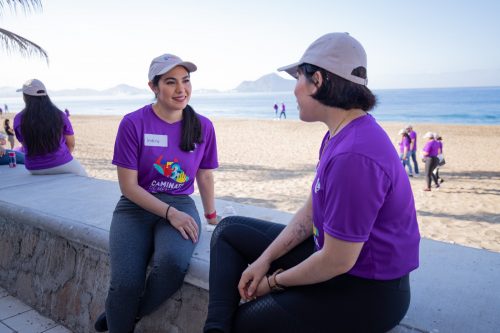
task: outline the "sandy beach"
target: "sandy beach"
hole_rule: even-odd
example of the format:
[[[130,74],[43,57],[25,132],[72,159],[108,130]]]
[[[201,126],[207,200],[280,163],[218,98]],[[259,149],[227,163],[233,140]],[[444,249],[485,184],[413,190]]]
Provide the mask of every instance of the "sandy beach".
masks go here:
[[[412,124],[419,135],[419,150],[423,143],[422,135],[428,131],[439,132],[443,138],[446,164],[440,171],[444,182],[438,191],[424,192],[423,163],[420,162],[421,176],[410,179],[414,194],[421,234],[427,238],[500,252],[500,126],[478,126],[431,124]],[[220,167],[215,173],[217,198],[290,212],[295,212],[305,200],[308,194],[318,156],[319,144],[326,130],[324,124],[295,121],[221,119],[213,119],[217,134]],[[116,132],[121,116],[71,116],[76,136],[75,157],[80,160],[91,177],[109,180],[117,180],[115,167],[111,163]],[[397,132],[405,125],[400,123],[381,123],[394,142],[398,139]]]

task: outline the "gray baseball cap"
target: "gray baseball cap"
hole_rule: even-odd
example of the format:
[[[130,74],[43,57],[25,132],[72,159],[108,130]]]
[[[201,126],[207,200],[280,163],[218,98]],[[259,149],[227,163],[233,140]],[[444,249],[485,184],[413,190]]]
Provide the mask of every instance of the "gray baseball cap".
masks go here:
[[[353,70],[359,67],[363,67],[367,70],[367,58],[365,50],[361,44],[347,33],[329,33],[324,35],[312,43],[306,50],[299,62],[286,66],[278,68],[278,71],[284,71],[296,78],[298,77],[297,69],[301,65],[305,63],[311,64],[320,67],[345,79],[358,84],[367,85],[368,80],[352,74]]]
[[[27,95],[34,96],[47,96],[47,91],[44,85],[40,80],[36,79],[30,79],[23,84],[22,88],[15,90],[18,92],[22,92]]]
[[[151,82],[155,76],[165,74],[173,68],[180,65],[186,68],[189,72],[193,72],[197,70],[197,66],[190,62],[184,61],[177,56],[170,54],[164,54],[160,56],[153,59],[150,65],[149,69],[148,78]]]

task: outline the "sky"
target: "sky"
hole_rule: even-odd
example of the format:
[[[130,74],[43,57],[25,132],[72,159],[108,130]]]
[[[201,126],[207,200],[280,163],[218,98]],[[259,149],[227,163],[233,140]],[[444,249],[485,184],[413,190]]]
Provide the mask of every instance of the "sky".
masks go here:
[[[362,43],[368,55],[368,73],[369,87],[373,89],[472,86],[500,86],[500,0],[423,0],[415,1],[393,0],[321,0],[274,0],[239,1],[235,0],[190,0],[176,1],[156,0],[140,1],[118,0],[88,0],[84,1],[42,0],[43,10],[26,14],[21,10],[14,12],[4,8],[0,17],[0,27],[16,33],[37,43],[49,53],[49,64],[37,56],[26,58],[0,47],[0,86],[21,86],[24,81],[34,77],[42,80],[49,90],[81,88],[106,89],[121,84],[147,89],[147,72],[152,58],[169,52],[196,64],[199,70],[192,74],[193,89],[231,90],[244,80],[255,80],[264,75],[275,72],[277,68],[298,61],[307,47],[316,39],[328,32],[348,32]]]

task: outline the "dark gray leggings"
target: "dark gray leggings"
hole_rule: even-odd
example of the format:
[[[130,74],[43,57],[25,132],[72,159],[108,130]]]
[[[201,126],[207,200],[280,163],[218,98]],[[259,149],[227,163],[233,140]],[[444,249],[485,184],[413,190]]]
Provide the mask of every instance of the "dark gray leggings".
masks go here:
[[[142,317],[151,313],[155,310],[181,287],[190,262],[195,245],[191,240],[185,240],[178,231],[163,218],[148,212],[126,198],[122,196],[119,201],[113,214],[110,231],[109,247],[111,267],[111,278],[106,305],[106,314],[109,331],[119,333],[132,331],[136,317]],[[163,194],[154,194],[157,198],[192,216],[200,228],[200,219],[194,202],[188,195],[174,196]],[[146,274],[149,262],[151,266],[151,270],[146,279]]]

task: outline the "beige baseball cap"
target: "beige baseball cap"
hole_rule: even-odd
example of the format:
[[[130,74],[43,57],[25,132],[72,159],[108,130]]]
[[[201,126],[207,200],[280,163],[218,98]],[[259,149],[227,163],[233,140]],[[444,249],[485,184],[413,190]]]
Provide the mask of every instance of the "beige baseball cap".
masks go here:
[[[315,41],[308,47],[299,62],[286,66],[278,68],[278,71],[284,71],[296,78],[298,77],[297,70],[300,65],[304,63],[308,63],[320,67],[345,79],[358,84],[367,85],[367,79],[352,75],[353,70],[359,67],[367,68],[367,58],[365,50],[359,42],[347,33],[328,33]]]
[[[180,65],[186,68],[189,72],[193,72],[197,70],[197,66],[190,62],[184,61],[177,56],[170,54],[164,54],[160,56],[153,59],[150,65],[149,70],[148,77],[149,81],[153,80],[155,76],[165,74],[173,68]]]
[[[23,84],[22,88],[15,90],[18,92],[22,92],[27,95],[34,96],[47,96],[47,92],[45,87],[43,83],[40,80],[36,79],[30,79]]]

